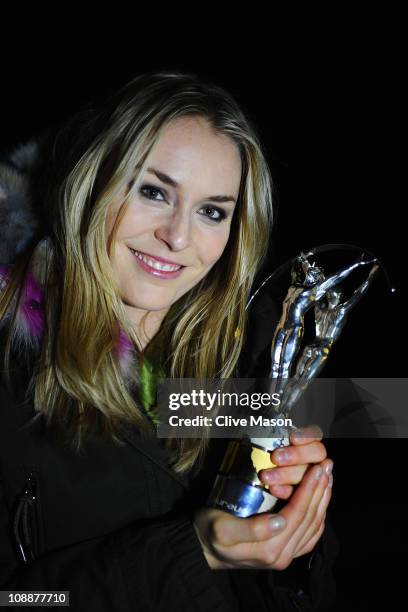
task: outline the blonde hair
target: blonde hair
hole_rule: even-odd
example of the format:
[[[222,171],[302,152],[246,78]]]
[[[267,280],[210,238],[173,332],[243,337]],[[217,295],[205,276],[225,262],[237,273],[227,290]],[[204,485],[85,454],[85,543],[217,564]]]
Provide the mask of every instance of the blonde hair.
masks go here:
[[[109,259],[116,233],[130,198],[138,190],[147,156],[165,127],[174,119],[189,116],[204,117],[215,132],[229,137],[238,146],[242,164],[241,186],[228,242],[223,254],[204,279],[172,305],[150,346],[169,346],[164,363],[168,378],[228,378],[233,376],[245,337],[246,321],[245,305],[256,274],[265,258],[272,224],[272,180],[257,132],[231,95],[219,86],[203,82],[196,74],[165,71],[140,75],[130,81],[97,110],[89,107],[77,114],[57,135],[53,148],[52,186],[43,194],[50,211],[50,239],[44,283],[45,331],[32,383],[35,410],[43,412],[49,424],[57,422],[80,449],[84,435],[92,433],[106,434],[121,444],[120,423],[128,422],[148,433],[146,418],[123,380],[114,349],[120,326],[133,344],[137,358],[132,378],[137,387],[140,380],[140,352],[136,333],[127,317]],[[208,441],[204,435],[201,439],[170,439],[165,442],[172,451],[173,469],[178,472],[188,471],[204,454]],[[4,316],[34,251],[30,248],[19,261],[0,299],[0,319]],[[109,204],[118,197],[123,199],[106,248],[105,221]]]

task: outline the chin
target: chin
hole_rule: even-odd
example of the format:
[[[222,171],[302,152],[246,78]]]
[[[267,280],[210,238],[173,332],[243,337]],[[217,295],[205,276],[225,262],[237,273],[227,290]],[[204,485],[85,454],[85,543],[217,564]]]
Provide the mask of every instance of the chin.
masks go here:
[[[128,301],[124,300],[125,305],[129,307],[134,308],[138,310],[149,311],[161,311],[169,308],[173,303],[164,302],[160,303],[156,302],[152,302]]]
[[[173,302],[168,299],[153,298],[149,299],[146,295],[143,299],[137,298],[133,298],[127,295],[123,300],[126,306],[139,310],[152,311],[161,311],[170,308]]]

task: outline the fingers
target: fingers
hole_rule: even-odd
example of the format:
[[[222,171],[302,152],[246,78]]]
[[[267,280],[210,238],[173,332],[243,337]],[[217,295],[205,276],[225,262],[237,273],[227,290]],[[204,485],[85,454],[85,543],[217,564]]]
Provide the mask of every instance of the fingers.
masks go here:
[[[276,467],[276,468],[260,470],[258,474],[259,479],[265,484],[270,485],[279,484],[283,485],[290,484],[297,484],[301,481],[308,466],[306,465],[294,465],[296,466],[280,467]]]
[[[283,448],[277,449],[271,453],[271,461],[277,466],[273,468],[261,470],[258,474],[259,479],[266,485],[274,496],[283,499],[288,499],[293,491],[293,487],[288,485],[295,485],[301,482],[309,463],[321,463],[327,456],[326,448],[321,442],[323,435],[321,428],[317,425],[311,425],[306,427],[300,428],[290,434],[290,439],[291,445]]]
[[[322,466],[314,466],[308,470],[286,506],[280,511],[280,515],[286,519],[287,523],[286,531],[290,532],[291,537],[305,521],[316,513],[319,501],[327,484],[327,476],[325,476]]]
[[[312,552],[315,547],[322,536],[325,528],[325,515],[319,527],[317,532],[307,543],[304,547],[300,549],[294,554],[293,559],[298,557]]]
[[[330,494],[322,501],[323,495],[328,483],[328,478],[321,466],[314,466],[307,470],[303,478],[287,504],[276,516],[267,513],[245,518],[241,518],[216,510],[206,509],[196,514],[196,524],[201,534],[204,534],[205,549],[215,556],[222,563],[216,567],[258,567],[283,569],[289,565],[293,557],[314,546],[321,529]],[[286,522],[283,528],[277,529],[276,520],[282,517]],[[330,464],[332,460],[328,460],[322,465]]]
[[[321,441],[323,437],[323,431],[318,425],[314,424],[306,427],[296,429],[296,430],[291,432],[289,437],[291,444],[297,444],[301,445],[316,440]]]
[[[305,533],[310,527],[316,515],[319,504],[329,479],[321,466],[312,466],[307,472],[287,505],[278,514],[285,517],[287,525],[283,531],[268,541],[259,543],[256,549],[256,557],[261,565],[265,564],[268,568],[280,570],[288,567],[292,560],[294,552],[297,551],[298,545]]]
[[[293,487],[285,485],[285,478],[292,477],[293,482],[302,484],[293,496],[294,501],[289,512],[284,508],[278,515],[286,520],[290,517],[291,534],[298,528],[307,513],[315,514],[318,502],[321,497],[320,493],[317,498],[312,496],[319,482],[313,476],[317,471],[324,472],[320,466],[311,470],[305,475],[307,466],[296,466],[288,468],[275,468],[271,470],[261,470],[260,475],[264,472],[281,473],[280,480],[284,482],[274,484],[269,487],[272,495],[286,499],[292,495]],[[240,543],[251,542],[258,542],[269,539],[276,534],[276,527],[271,520],[275,515],[265,514],[244,518],[237,517],[222,512],[215,519],[212,526],[214,540],[221,546],[233,546]],[[284,515],[288,512],[288,517]]]
[[[222,513],[215,518],[212,525],[212,535],[214,540],[218,546],[229,547],[239,543],[252,542],[258,542],[269,539],[280,529],[284,528],[286,524],[285,519],[277,515],[268,513],[253,516],[244,518],[234,516],[226,513]]]
[[[303,544],[309,540],[317,532],[321,525],[322,517],[322,510],[324,506],[324,513],[327,508],[327,504],[330,498],[326,496],[326,491],[329,480],[329,476],[326,471],[327,466],[332,466],[332,460],[325,460],[322,464],[323,473],[313,493],[312,498],[304,515],[304,519],[298,526],[286,548],[283,557],[285,560],[293,558],[295,554]],[[280,514],[284,514],[285,507]],[[286,506],[288,507],[291,502]]]
[[[272,494],[279,498],[287,499],[291,494],[294,488],[283,485],[295,485],[301,482],[309,463],[320,463],[326,458],[327,454],[325,447],[320,441],[324,435],[319,425],[311,425],[306,427],[298,429],[290,434],[290,439],[291,445],[280,449],[277,449],[271,453],[271,461],[277,466],[273,468],[261,470],[258,474],[259,479],[268,486]]]
[[[328,483],[321,499],[314,519],[310,527],[305,533],[299,543],[294,557],[296,557],[309,552],[313,549],[316,543],[319,538],[316,539],[317,534],[324,530],[325,523],[324,523],[328,507],[332,494],[333,476],[330,474]]]
[[[274,496],[281,499],[287,499],[292,495],[294,488],[293,486],[289,485],[269,485],[269,490],[273,496]]]
[[[321,463],[326,458],[327,454],[324,444],[319,441],[310,441],[310,438],[306,438],[307,442],[298,446],[288,446],[274,450],[271,454],[271,459],[274,464],[279,466],[288,465],[302,465],[310,463]]]

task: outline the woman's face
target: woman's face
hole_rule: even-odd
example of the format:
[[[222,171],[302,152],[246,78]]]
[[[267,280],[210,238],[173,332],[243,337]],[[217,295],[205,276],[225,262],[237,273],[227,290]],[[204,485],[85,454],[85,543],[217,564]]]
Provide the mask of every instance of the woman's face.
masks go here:
[[[241,176],[241,161],[237,145],[226,136],[215,134],[204,118],[183,117],[173,121],[166,129],[149,154],[139,191],[130,201],[125,214],[120,223],[112,253],[111,261],[129,317],[137,324],[146,311],[155,311],[157,319],[161,319],[175,302],[199,282],[209,271],[221,256],[228,241],[232,218],[238,196]],[[106,231],[108,237],[121,202],[114,202],[108,211]]]

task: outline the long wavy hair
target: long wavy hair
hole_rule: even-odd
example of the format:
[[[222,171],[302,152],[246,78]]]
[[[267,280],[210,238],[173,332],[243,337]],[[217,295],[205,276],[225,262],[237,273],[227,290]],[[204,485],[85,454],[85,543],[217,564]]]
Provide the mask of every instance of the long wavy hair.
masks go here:
[[[140,383],[140,369],[143,355],[136,332],[127,317],[109,259],[118,229],[129,201],[139,188],[148,154],[168,123],[180,117],[193,116],[205,118],[216,133],[229,137],[239,149],[242,165],[241,184],[228,242],[222,256],[201,281],[171,306],[158,332],[148,345],[148,350],[160,356],[167,378],[232,378],[245,339],[246,321],[245,305],[255,276],[265,259],[272,225],[272,178],[255,125],[246,116],[231,94],[216,84],[204,82],[197,74],[169,71],[138,75],[101,103],[85,106],[57,132],[51,148],[42,195],[49,225],[45,230],[49,238],[44,277],[44,334],[30,384],[35,409],[46,417],[48,424],[57,424],[79,451],[87,434],[105,434],[121,445],[121,425],[128,422],[147,434],[150,427],[139,403],[124,380],[115,349],[121,329],[131,341],[135,357],[131,377],[136,389]],[[204,456],[209,440],[204,436],[198,439],[167,439],[166,444],[171,451],[173,469],[177,472],[187,471]],[[0,298],[0,319],[7,313],[35,251],[33,244],[19,258]],[[105,236],[105,220],[110,203],[118,197],[121,203],[110,237]],[[10,338],[20,295],[18,294],[11,317]]]

